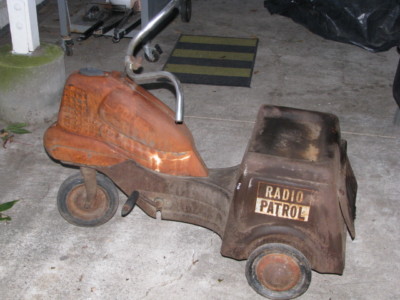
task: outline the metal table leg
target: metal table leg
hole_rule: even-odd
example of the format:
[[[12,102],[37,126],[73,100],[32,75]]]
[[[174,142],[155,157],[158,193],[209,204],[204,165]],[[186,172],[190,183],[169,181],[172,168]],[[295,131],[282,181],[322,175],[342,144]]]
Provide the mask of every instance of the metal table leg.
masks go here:
[[[58,7],[60,26],[61,42],[61,46],[65,52],[69,56],[73,54],[73,41],[71,37],[70,28],[70,19],[67,0],[57,0],[58,2]]]

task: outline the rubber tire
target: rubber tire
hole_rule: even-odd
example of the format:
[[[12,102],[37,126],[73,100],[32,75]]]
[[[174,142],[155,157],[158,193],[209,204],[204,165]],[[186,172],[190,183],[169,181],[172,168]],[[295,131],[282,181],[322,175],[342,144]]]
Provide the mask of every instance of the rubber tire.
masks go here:
[[[394,116],[393,123],[394,125],[399,126],[400,126],[400,108],[397,108]]]
[[[151,50],[151,53],[152,57],[149,57],[146,52],[147,51],[144,51],[144,55],[145,59],[149,62],[157,62],[160,58],[160,57],[163,52],[161,48],[157,43]]]
[[[145,53],[144,54],[145,59],[149,62],[157,62],[159,60],[160,56],[160,55],[157,50],[152,50],[152,56],[153,56],[152,58],[150,57]]]
[[[269,243],[261,246],[254,250],[249,257],[246,264],[246,268],[245,272],[248,283],[256,292],[265,297],[272,299],[293,299],[305,293],[310,285],[312,273],[310,264],[305,256],[298,250],[286,244],[274,243]],[[288,290],[280,291],[273,290],[265,286],[257,277],[256,270],[257,265],[262,258],[272,254],[280,254],[291,257],[297,264],[300,270],[300,278],[296,285]]]
[[[109,221],[115,214],[118,208],[119,203],[118,198],[118,191],[113,182],[108,178],[102,174],[98,173],[96,176],[98,187],[105,196],[108,202],[106,205],[106,210],[98,217],[91,219],[82,219],[68,209],[67,200],[70,193],[72,191],[79,186],[84,184],[84,180],[80,173],[78,173],[67,178],[60,187],[57,197],[57,203],[58,209],[62,217],[71,224],[82,227],[93,227],[101,225]],[[83,214],[85,213],[82,209],[79,213]]]
[[[191,17],[192,5],[191,0],[180,0],[180,12],[181,20],[186,23],[190,22]]]
[[[67,56],[73,56],[73,45],[66,45],[65,52]]]

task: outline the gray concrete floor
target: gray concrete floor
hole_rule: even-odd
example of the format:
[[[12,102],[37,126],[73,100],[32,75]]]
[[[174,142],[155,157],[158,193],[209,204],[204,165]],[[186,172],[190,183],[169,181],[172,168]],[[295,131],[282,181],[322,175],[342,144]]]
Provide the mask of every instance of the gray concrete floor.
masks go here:
[[[393,49],[387,52],[374,54],[353,46],[325,40],[309,32],[304,28],[281,16],[271,16],[263,6],[263,1],[222,1],[194,0],[192,22],[185,24],[177,17],[154,40],[162,46],[165,53],[158,63],[143,65],[146,71],[161,69],[180,33],[259,38],[259,46],[251,88],[192,85],[184,84],[186,121],[196,140],[198,149],[209,167],[224,167],[240,163],[259,106],[264,103],[335,113],[339,117],[343,136],[348,142],[348,154],[359,184],[357,201],[356,238],[353,242],[348,237],[345,273],[341,276],[314,273],[310,289],[299,299],[399,299],[398,280],[400,273],[400,231],[399,170],[400,128],[392,124],[396,106],[390,91],[399,55]],[[63,180],[77,171],[62,166],[51,160],[43,150],[42,135],[49,124],[30,125],[31,134],[17,137],[6,149],[0,149],[0,162],[1,202],[21,199],[8,213],[13,221],[0,223],[0,299],[11,299],[263,299],[248,286],[244,273],[245,262],[225,258],[220,255],[221,240],[217,235],[206,229],[187,224],[152,219],[137,208],[126,218],[121,218],[118,213],[110,222],[97,228],[80,228],[69,224],[59,215],[56,205],[57,191]],[[76,45],[73,56],[65,57],[67,74],[82,67],[95,67],[106,70],[122,70],[125,51],[129,39],[114,45],[109,38],[92,38]],[[171,104],[174,100],[168,90],[152,90],[155,94]],[[54,31],[41,29],[42,40],[54,40]],[[121,193],[121,203],[126,200]]]

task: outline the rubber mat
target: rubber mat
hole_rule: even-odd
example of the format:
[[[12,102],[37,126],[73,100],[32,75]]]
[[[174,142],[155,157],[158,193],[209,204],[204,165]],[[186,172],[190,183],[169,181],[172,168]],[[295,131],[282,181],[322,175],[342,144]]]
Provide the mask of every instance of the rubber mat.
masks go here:
[[[175,74],[181,82],[186,83],[217,85],[250,87],[258,43],[258,38],[244,38],[222,37],[207,36],[181,35],[176,45],[164,67],[164,70]]]

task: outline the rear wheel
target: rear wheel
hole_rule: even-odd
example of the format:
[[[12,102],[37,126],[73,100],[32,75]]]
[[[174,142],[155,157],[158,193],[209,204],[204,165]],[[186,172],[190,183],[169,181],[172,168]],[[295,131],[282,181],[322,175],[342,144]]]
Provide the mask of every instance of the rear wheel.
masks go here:
[[[253,251],[248,259],[246,266],[246,277],[250,286],[258,293],[263,296],[272,299],[292,299],[297,297],[304,293],[309,287],[311,280],[311,267],[306,257],[298,250],[288,245],[276,243],[270,243],[262,246]]]
[[[190,21],[191,17],[192,6],[191,1],[191,0],[180,0],[180,10],[181,20],[186,23]]]
[[[145,59],[150,62],[157,62],[163,52],[161,48],[157,43],[154,47],[155,48],[149,47],[145,48],[144,55]]]
[[[98,226],[107,222],[114,216],[118,207],[118,192],[112,181],[102,174],[96,174],[97,188],[96,195],[93,200],[89,203],[86,200],[86,190],[83,177],[79,173],[66,179],[61,186],[57,196],[57,206],[62,217],[70,223],[77,226],[88,227]]]

